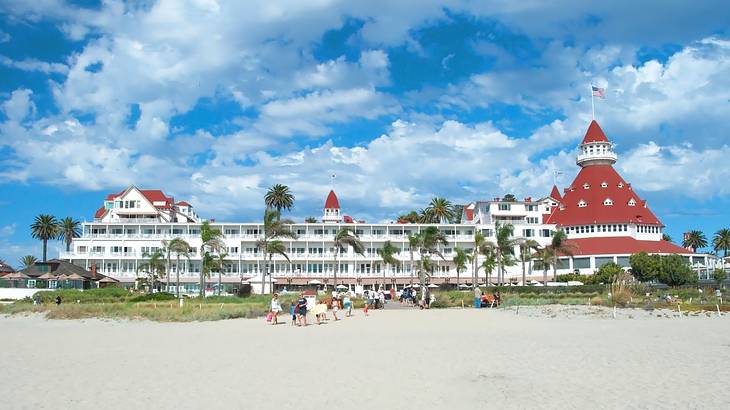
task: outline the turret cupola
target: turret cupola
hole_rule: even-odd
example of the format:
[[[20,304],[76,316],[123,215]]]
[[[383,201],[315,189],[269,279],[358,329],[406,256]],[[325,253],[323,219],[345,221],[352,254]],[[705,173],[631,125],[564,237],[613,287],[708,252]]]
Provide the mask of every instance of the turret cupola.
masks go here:
[[[597,122],[594,119],[591,123],[579,148],[579,152],[577,157],[576,164],[582,167],[593,165],[612,165],[617,161],[617,156],[613,149],[613,144],[607,138]]]
[[[328,195],[324,206],[323,223],[339,223],[341,220],[340,206],[335,191],[331,190]]]

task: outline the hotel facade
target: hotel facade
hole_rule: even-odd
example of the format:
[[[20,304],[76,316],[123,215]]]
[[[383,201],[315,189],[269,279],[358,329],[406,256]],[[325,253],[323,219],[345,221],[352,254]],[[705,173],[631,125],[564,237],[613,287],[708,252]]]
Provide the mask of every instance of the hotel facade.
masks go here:
[[[436,258],[437,267],[430,281],[437,284],[456,282],[457,273],[453,261],[455,246],[471,252],[476,232],[481,231],[488,241],[494,241],[495,224],[512,224],[515,239],[532,239],[542,246],[549,244],[554,233],[560,229],[566,232],[575,255],[560,257],[557,273],[593,274],[602,264],[613,262],[628,268],[630,254],[643,251],[655,254],[680,254],[696,268],[701,277],[708,275],[715,262],[711,255],[698,254],[662,239],[664,226],[628,183],[612,168],[618,156],[599,125],[592,121],[579,147],[576,163],[580,169],[573,182],[561,192],[555,185],[545,198],[508,201],[498,198],[470,203],[463,208],[460,224],[364,223],[344,214],[334,190],[325,199],[321,221],[316,223],[294,223],[291,228],[298,238],[284,239],[291,262],[277,254],[269,268],[279,288],[306,284],[313,281],[331,284],[334,271],[334,235],[340,227],[348,226],[357,233],[365,248],[364,255],[355,254],[351,248],[338,255],[338,283],[372,285],[384,283],[388,286],[408,283],[413,272],[408,237],[434,225],[445,234],[449,244],[442,248],[444,259]],[[89,269],[95,266],[100,273],[113,277],[126,286],[134,285],[140,275],[138,268],[146,262],[146,255],[164,247],[164,243],[180,236],[192,246],[189,258],[182,257],[179,267],[173,254],[170,272],[173,281],[179,269],[183,292],[197,292],[201,267],[201,250],[200,227],[203,221],[188,202],[176,201],[159,190],[143,190],[132,186],[120,192],[108,195],[94,216],[94,221],[82,223],[82,236],[73,240],[70,252],[60,252],[60,258]],[[223,233],[228,263],[221,282],[230,289],[261,275],[263,263],[256,241],[262,237],[262,223],[209,222]],[[387,240],[400,249],[397,267],[385,267],[377,252]],[[506,267],[505,279],[514,282],[522,281],[522,263]],[[543,272],[530,261],[526,267],[529,279],[542,279]],[[471,282],[473,268],[468,264],[467,270],[460,273],[461,282]],[[216,275],[206,280],[209,288],[218,282]],[[486,280],[486,272],[479,270],[480,284]],[[418,251],[414,249],[414,261],[419,259]]]

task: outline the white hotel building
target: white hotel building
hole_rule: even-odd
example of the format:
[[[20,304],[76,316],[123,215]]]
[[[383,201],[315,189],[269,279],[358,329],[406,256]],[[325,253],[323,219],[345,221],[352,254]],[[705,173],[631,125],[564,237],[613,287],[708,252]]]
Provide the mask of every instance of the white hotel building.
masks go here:
[[[447,236],[449,243],[443,250],[445,260],[437,259],[438,269],[430,281],[437,284],[455,283],[456,271],[452,261],[456,245],[471,252],[475,231],[480,230],[493,242],[495,222],[513,224],[515,237],[532,239],[546,246],[557,229],[564,229],[575,248],[574,256],[561,258],[559,273],[578,272],[591,274],[602,264],[612,261],[628,267],[628,256],[639,251],[659,254],[680,253],[692,263],[707,266],[715,262],[707,255],[700,255],[662,239],[663,225],[627,183],[612,167],[617,157],[610,143],[597,123],[593,120],[580,146],[577,160],[580,170],[572,184],[561,193],[555,186],[549,196],[540,199],[509,202],[498,199],[474,202],[464,207],[461,224],[435,224]],[[184,201],[177,202],[159,190],[142,190],[132,186],[118,193],[108,195],[92,222],[84,222],[82,236],[74,240],[70,252],[61,252],[60,258],[89,269],[95,264],[99,272],[119,280],[127,286],[134,284],[138,275],[136,268],[145,262],[143,255],[163,246],[163,242],[180,236],[191,245],[193,252],[189,259],[183,258],[179,267],[181,281],[190,293],[197,289],[201,266],[200,243],[200,225],[203,220],[195,212],[193,206]],[[355,254],[349,249],[338,257],[340,283],[370,285],[384,282],[388,285],[408,283],[411,273],[408,237],[430,225],[416,224],[357,222],[342,212],[337,196],[331,190],[323,208],[322,221],[317,223],[297,223],[291,226],[298,239],[286,240],[291,263],[276,255],[270,269],[279,287],[302,285],[314,280],[331,283],[333,272],[333,236],[340,227],[349,226],[358,234],[366,249],[364,256]],[[259,276],[262,266],[261,255],[255,244],[261,235],[261,223],[210,222],[223,233],[229,262],[223,281],[226,286],[235,287],[253,276]],[[388,240],[401,249],[398,268],[386,270],[376,251]],[[521,281],[522,268],[519,264],[507,268],[506,278]],[[470,266],[461,275],[461,282],[470,282],[472,275]],[[173,255],[171,273],[173,279],[178,268]],[[532,278],[542,279],[542,271],[534,270]],[[216,277],[210,277],[208,287],[218,282]],[[480,278],[485,278],[485,271],[479,271]]]

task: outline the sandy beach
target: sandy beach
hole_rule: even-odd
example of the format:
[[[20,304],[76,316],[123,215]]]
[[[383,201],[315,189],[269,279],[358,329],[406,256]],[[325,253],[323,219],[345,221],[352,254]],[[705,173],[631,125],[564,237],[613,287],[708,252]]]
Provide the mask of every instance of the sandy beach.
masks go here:
[[[377,311],[336,322],[299,329],[286,325],[267,326],[263,320],[235,320],[201,323],[157,323],[141,321],[51,321],[38,317],[0,317],[0,394],[4,409],[243,408],[249,409],[396,408],[462,409],[495,408],[729,408],[730,400],[726,390],[730,374],[730,317],[705,316],[684,318],[640,311],[622,311],[616,320],[608,310],[558,307],[495,311],[463,309],[421,311],[409,310]]]

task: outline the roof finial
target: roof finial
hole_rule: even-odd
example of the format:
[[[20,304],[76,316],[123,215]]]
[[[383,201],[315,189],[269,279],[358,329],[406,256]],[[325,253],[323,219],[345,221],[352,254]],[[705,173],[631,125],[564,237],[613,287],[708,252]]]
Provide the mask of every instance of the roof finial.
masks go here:
[[[331,175],[331,190],[335,191],[334,190],[334,183],[336,176],[333,172]]]

